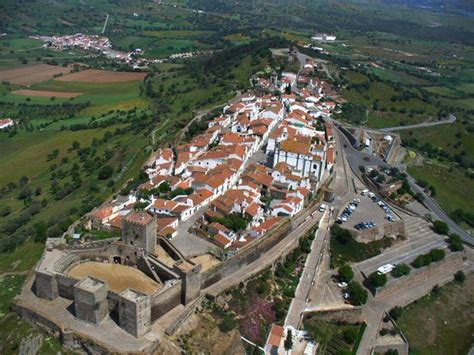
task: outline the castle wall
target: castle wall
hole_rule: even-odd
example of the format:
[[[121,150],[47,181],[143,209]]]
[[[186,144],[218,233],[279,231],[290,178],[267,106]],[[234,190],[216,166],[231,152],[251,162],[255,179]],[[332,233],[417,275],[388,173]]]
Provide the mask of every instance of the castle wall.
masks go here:
[[[262,237],[263,238],[252,243],[234,256],[206,271],[202,273],[202,280],[201,284],[203,289],[206,288],[254,261],[258,259],[263,254],[283,239],[289,232],[291,228],[291,223],[288,219],[285,225],[273,231],[270,235]]]
[[[175,307],[181,304],[181,294],[182,282],[178,281],[173,285],[160,290],[156,293],[151,296],[151,316],[152,322],[154,321]]]

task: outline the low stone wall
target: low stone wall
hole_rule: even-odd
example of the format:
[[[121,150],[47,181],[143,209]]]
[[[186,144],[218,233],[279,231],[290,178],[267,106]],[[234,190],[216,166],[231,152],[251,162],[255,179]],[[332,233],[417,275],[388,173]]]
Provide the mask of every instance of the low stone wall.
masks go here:
[[[371,353],[372,354],[384,354],[388,352],[390,350],[397,350],[397,354],[400,355],[408,355],[409,353],[409,344],[407,343],[402,343],[404,344],[382,345],[378,345],[374,347]]]
[[[151,296],[151,318],[152,322],[153,322],[160,317],[175,307],[181,304],[181,296],[182,282],[178,281],[173,285],[160,290]]]
[[[256,260],[264,253],[270,249],[284,238],[288,234],[291,229],[291,221],[287,220],[282,225],[267,236],[262,237],[261,239],[254,242],[234,256],[210,269],[206,271],[202,274],[202,289],[206,288],[222,279],[223,278],[237,271],[241,268]]]
[[[360,242],[367,243],[380,239],[386,236],[392,235],[395,236],[400,234],[403,235],[405,234],[405,228],[404,224],[402,220],[398,220],[390,223],[385,223],[381,226],[376,227],[358,231],[354,232],[356,240]]]
[[[12,303],[11,310],[30,322],[40,326],[49,332],[51,332],[57,336],[61,335],[62,329],[55,324],[55,323],[44,317],[35,312],[34,311],[22,306],[17,303]]]
[[[313,311],[304,313],[304,318],[308,318],[315,317],[322,320],[329,321],[351,323],[360,323],[364,322],[362,307],[350,307],[352,308],[347,308],[327,310]]]
[[[390,279],[384,287],[380,288],[375,291],[375,297],[380,298],[392,295],[405,290],[417,284],[425,283],[435,276],[441,273],[445,274],[449,272],[453,274],[457,271],[462,268],[464,260],[462,259],[467,255],[463,252],[458,252],[449,254],[442,261],[434,263],[419,269],[412,269],[409,275],[399,278]]]

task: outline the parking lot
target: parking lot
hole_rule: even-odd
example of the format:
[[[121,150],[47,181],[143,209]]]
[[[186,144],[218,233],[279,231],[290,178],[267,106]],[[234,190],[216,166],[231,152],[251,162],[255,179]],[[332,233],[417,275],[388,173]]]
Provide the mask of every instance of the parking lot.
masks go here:
[[[387,206],[383,202],[378,200],[375,196],[371,197],[367,195],[356,195],[352,203],[345,206],[345,209],[341,209],[339,217],[339,223],[345,228],[351,230],[360,230],[369,229],[378,226],[382,226],[386,223],[391,223],[399,220],[398,215],[394,214],[391,208]]]

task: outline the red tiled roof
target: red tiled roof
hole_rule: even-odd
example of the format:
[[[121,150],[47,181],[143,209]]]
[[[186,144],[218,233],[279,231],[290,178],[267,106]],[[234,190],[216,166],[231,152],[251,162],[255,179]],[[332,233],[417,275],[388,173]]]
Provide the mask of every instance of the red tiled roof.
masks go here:
[[[145,212],[141,211],[131,211],[124,219],[125,221],[138,224],[145,225],[149,224],[153,221],[153,217],[149,214]]]
[[[268,337],[267,343],[271,345],[272,346],[279,347],[284,333],[284,328],[281,326],[274,324],[273,323],[270,333]]]

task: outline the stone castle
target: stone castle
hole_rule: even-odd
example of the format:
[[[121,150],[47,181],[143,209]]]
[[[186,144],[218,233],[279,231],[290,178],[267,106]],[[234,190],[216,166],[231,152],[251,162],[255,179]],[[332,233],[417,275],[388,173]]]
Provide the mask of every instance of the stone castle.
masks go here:
[[[201,291],[201,266],[185,258],[165,239],[156,236],[156,221],[154,217],[144,212],[133,211],[124,218],[122,224],[122,237],[114,239],[71,246],[62,243],[54,245],[48,242],[44,253],[36,268],[34,277],[26,284],[14,307],[22,315],[61,333],[69,331],[82,339],[86,338],[92,343],[108,342],[110,337],[102,333],[109,331],[121,338],[134,337],[138,343],[133,345],[133,349],[143,348],[140,344],[141,339],[153,339],[155,335],[152,331],[154,322],[176,306],[188,304],[199,296]],[[95,276],[93,267],[90,274],[79,279],[70,274],[71,270],[84,263],[91,263],[92,267],[117,264],[123,265],[150,279],[154,286],[153,292],[147,292],[127,286],[127,277],[121,275],[109,283]],[[122,285],[118,290],[116,285],[117,281]],[[55,309],[54,313],[46,310]]]

